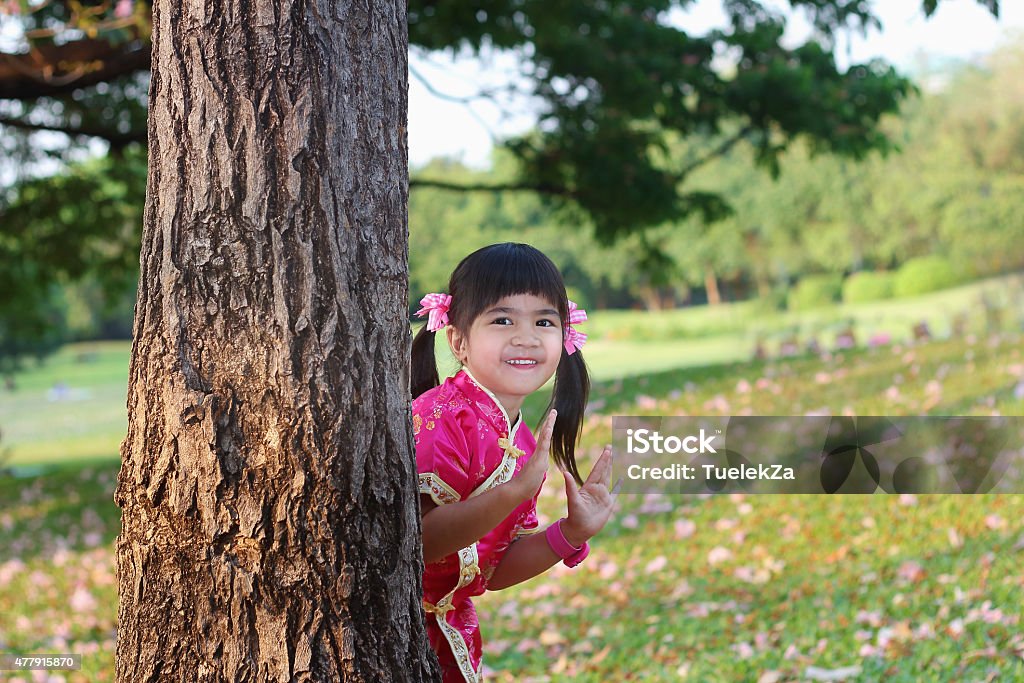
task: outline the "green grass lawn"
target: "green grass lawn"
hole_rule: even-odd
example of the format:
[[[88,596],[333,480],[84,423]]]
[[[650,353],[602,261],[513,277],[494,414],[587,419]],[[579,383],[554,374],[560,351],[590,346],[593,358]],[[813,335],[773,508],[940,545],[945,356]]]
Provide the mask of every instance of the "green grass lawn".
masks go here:
[[[642,341],[732,339],[743,342],[742,352],[729,360],[747,359],[758,337],[765,341],[769,349],[774,350],[783,338],[795,335],[804,342],[813,335],[825,346],[833,345],[836,334],[841,328],[852,325],[862,343],[877,334],[885,333],[897,341],[909,341],[913,325],[925,321],[936,336],[949,336],[956,318],[962,316],[967,327],[979,329],[994,323],[1019,330],[1024,322],[1024,275],[1011,275],[972,283],[915,297],[858,304],[836,304],[813,310],[794,312],[778,312],[759,300],[678,309],[640,314],[634,311],[599,311],[586,322],[586,330],[593,340]],[[986,304],[1000,319],[990,321],[986,314]]]
[[[71,461],[108,461],[118,458],[119,446],[127,427],[126,396],[130,342],[102,342],[69,345],[39,366],[33,366],[16,375],[16,391],[0,390],[0,449],[9,449],[10,464],[23,466],[64,463]],[[59,382],[67,386],[66,394],[61,396],[54,388]]]
[[[846,681],[1024,680],[1024,561],[1024,496],[723,496],[700,498],[621,495],[614,520],[594,542],[592,556],[575,571],[560,567],[524,585],[485,596],[479,601],[487,664],[495,680],[667,681],[812,681],[808,672],[854,667]],[[16,393],[0,392],[0,424],[19,477],[0,477],[0,651],[83,653],[83,672],[67,675],[69,681],[112,681],[117,602],[113,545],[120,517],[112,502],[118,445],[124,433],[128,344],[67,348],[45,365],[19,375]],[[719,322],[712,339],[615,339],[598,333],[585,350],[596,378],[582,444],[584,465],[610,437],[612,414],[801,415],[806,413],[1024,415],[1024,337],[1016,330],[929,342],[749,363],[749,335]],[[542,493],[541,512],[549,521],[564,515],[564,495],[556,474]],[[545,398],[537,394],[524,407],[530,423],[538,419]],[[68,400],[50,401],[48,391],[60,380],[72,391]],[[634,313],[612,328],[639,329],[649,321]],[[37,477],[31,467],[62,465]]]

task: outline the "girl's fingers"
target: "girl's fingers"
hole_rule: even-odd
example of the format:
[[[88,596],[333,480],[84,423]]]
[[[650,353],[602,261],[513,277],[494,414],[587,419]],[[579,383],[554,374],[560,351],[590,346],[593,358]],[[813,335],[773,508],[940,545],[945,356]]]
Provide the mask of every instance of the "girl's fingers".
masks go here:
[[[561,468],[560,469],[567,486],[567,490],[570,490],[574,492],[578,492],[579,487],[571,473],[567,469]]]
[[[572,475],[567,470],[563,469],[561,470],[565,483],[566,496],[568,501],[575,501],[579,495],[578,485]]]
[[[599,459],[592,469],[587,479],[586,483],[599,483],[607,487],[610,482],[612,463],[612,448],[608,444],[604,449]]]
[[[542,427],[541,434],[541,442],[537,445],[547,452],[550,450],[550,444],[557,415],[556,410],[552,409],[549,413]]]
[[[603,472],[601,482],[605,485],[606,489],[610,485],[613,466],[613,451],[612,447],[609,443],[605,448],[603,457],[607,458],[606,463],[607,463]]]

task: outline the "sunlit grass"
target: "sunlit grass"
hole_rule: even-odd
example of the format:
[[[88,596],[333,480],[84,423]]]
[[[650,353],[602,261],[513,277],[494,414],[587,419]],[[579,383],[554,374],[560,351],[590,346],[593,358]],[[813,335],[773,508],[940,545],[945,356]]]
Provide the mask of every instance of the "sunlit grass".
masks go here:
[[[15,390],[0,389],[0,450],[9,449],[10,464],[21,465],[117,458],[119,445],[127,428],[126,396],[130,342],[100,342],[67,346],[39,365],[31,364],[15,377]]]

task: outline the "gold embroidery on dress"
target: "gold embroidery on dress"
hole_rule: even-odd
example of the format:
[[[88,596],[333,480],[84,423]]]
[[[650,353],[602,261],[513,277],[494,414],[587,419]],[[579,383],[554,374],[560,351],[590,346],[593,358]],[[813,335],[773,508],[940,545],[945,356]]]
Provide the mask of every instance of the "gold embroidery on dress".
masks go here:
[[[514,533],[513,538],[517,539],[521,537],[526,536],[532,535],[540,532],[541,530],[539,526],[534,527],[530,528],[525,528],[517,526],[517,527]]]
[[[457,663],[463,676],[468,683],[480,683],[481,679],[479,671],[473,669],[469,649],[462,634],[453,626],[447,622],[446,614],[454,608],[452,601],[456,592],[460,589],[470,584],[480,572],[476,543],[458,551],[460,563],[460,577],[457,585],[434,605],[423,599],[424,610],[429,613],[435,615],[437,622],[450,646]]]
[[[424,611],[434,615],[451,649],[462,674],[468,683],[481,683],[480,671],[473,669],[469,649],[461,632],[446,621],[446,614],[454,608],[452,601],[457,591],[471,583],[481,573],[476,543],[458,552],[460,563],[460,577],[455,587],[434,605],[423,599]],[[508,435],[499,438],[496,443],[504,452],[502,460],[485,482],[472,492],[469,497],[478,495],[510,480],[514,474],[517,460],[526,453],[514,445],[515,435],[522,422],[521,414],[514,425],[510,425],[508,417],[503,408],[491,392],[481,385],[466,371],[471,380],[490,397],[510,428]],[[420,492],[431,494],[436,502],[441,503],[434,493],[443,498],[447,495],[455,496],[455,501],[459,500],[457,493],[432,474],[419,474]],[[434,428],[434,420],[428,420],[426,426],[429,431]],[[522,534],[536,533],[539,529],[521,530]],[[434,484],[446,487],[437,493],[433,488]],[[439,410],[435,407],[434,417],[439,417]],[[488,426],[481,419],[482,427]],[[491,566],[489,574],[495,571]],[[483,409],[484,405],[477,403]]]
[[[414,436],[418,435],[422,426],[422,417],[418,414],[413,416],[413,420]]]
[[[422,473],[418,475],[419,492],[430,495],[434,502],[440,505],[459,502],[460,498],[459,494],[451,487],[433,473]]]
[[[501,462],[484,483],[471,494],[471,497],[477,495],[509,481],[515,472],[516,464],[518,458],[525,454],[524,451],[514,446],[507,437],[500,437],[497,441],[498,445],[505,451]]]
[[[485,393],[491,400],[493,405],[487,405],[481,402],[477,401],[475,403],[485,415],[493,416],[493,412],[496,408],[500,413],[510,437],[514,434],[518,425],[521,420],[517,420],[516,425],[513,426],[503,406],[494,394],[482,384],[476,380],[466,367],[462,370],[475,386]]]

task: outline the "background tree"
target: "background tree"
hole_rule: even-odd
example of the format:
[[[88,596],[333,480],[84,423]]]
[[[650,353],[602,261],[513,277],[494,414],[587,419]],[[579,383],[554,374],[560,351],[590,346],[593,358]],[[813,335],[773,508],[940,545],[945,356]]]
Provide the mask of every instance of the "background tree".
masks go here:
[[[1021,251],[1012,247],[1022,239],[1020,183],[1012,154],[996,164],[970,150],[1011,150],[1016,123],[1024,120],[1024,107],[1013,74],[1023,50],[1012,42],[976,63],[919,64],[914,75],[925,87],[905,103],[899,116],[885,118],[880,127],[899,147],[899,154],[871,155],[858,163],[833,155],[816,155],[800,140],[779,156],[780,174],[772,180],[753,165],[757,149],[742,140],[689,174],[685,191],[724,196],[732,212],[709,227],[696,215],[621,238],[612,249],[595,242],[585,221],[570,245],[557,210],[530,193],[466,193],[422,190],[411,195],[411,247],[417,255],[410,272],[414,291],[431,291],[445,285],[448,266],[469,248],[513,236],[531,241],[555,255],[566,272],[567,283],[588,301],[619,307],[676,305],[681,302],[714,301],[713,286],[718,286],[723,300],[770,295],[776,306],[785,300],[785,289],[804,276],[817,273],[842,277],[858,271],[895,271],[910,259],[935,253],[959,263],[969,277],[986,277],[1022,267]],[[473,171],[451,161],[439,161],[416,171],[455,185],[497,185],[509,182],[514,160],[498,154],[490,171]],[[669,152],[680,159],[699,158],[723,139],[692,136],[669,144]],[[663,263],[649,258],[653,245],[671,258]]]
[[[604,245],[640,229],[678,223],[696,214],[706,223],[727,214],[722,196],[688,190],[686,180],[697,169],[744,139],[755,148],[755,160],[772,168],[793,139],[806,136],[813,151],[830,150],[857,158],[889,145],[878,124],[911,91],[909,82],[880,61],[838,69],[833,56],[837,34],[877,24],[869,0],[788,0],[791,8],[808,16],[816,30],[803,45],[790,48],[781,44],[787,18],[758,0],[722,0],[729,25],[698,36],[669,21],[693,5],[693,0],[635,0],[559,3],[536,0],[503,0],[486,3],[413,1],[407,6],[411,43],[425,50],[460,50],[475,54],[512,50],[522,59],[523,93],[541,104],[537,130],[504,142],[515,162],[514,172],[493,187],[536,191],[575,222],[585,222]],[[66,135],[64,145],[51,143],[47,154],[69,160],[95,140],[106,140],[115,159],[133,144],[146,144],[146,82],[149,65],[150,5],[144,0],[53,0],[4,3],[3,33],[21,38],[0,60],[0,121],[9,147],[32,169],[42,143],[38,131],[59,131]],[[679,158],[664,152],[678,137],[714,140],[700,155]],[[659,239],[638,240],[642,263],[670,265]],[[0,317],[24,330],[46,326],[40,320],[21,320],[12,315],[13,298],[0,293]],[[476,187],[423,173],[416,181],[421,187]],[[52,284],[65,273],[60,263],[41,263],[40,276]],[[74,245],[79,233],[65,227],[59,238]],[[922,0],[924,12],[934,13],[939,0]],[[107,236],[113,244],[122,243],[116,224]],[[977,0],[997,15],[998,0]],[[47,210],[60,213],[65,206],[49,201]]]
[[[117,547],[120,602],[116,659],[117,680],[350,681],[428,680],[438,675],[422,620],[421,557],[408,388],[410,338],[406,316],[407,276],[406,35],[404,3],[333,2],[330,14],[306,2],[276,6],[243,2],[192,5],[160,0],[154,6],[149,169],[140,281],[129,382],[129,419],[115,499],[124,512]]]
[[[2,217],[0,233],[0,327],[0,373],[14,371],[18,359],[28,355],[41,356],[65,342],[63,291],[72,283],[89,280],[108,302],[134,287],[137,278],[141,215],[144,198],[146,170],[145,149],[137,146],[116,157],[108,156],[72,163],[59,175],[23,180],[0,202]]]
[[[659,152],[667,134],[684,135],[719,131],[724,121],[742,120],[734,138],[755,140],[761,161],[770,164],[794,136],[808,134],[817,146],[857,156],[887,144],[876,128],[880,115],[894,110],[910,84],[881,62],[838,69],[833,58],[837,33],[878,25],[869,0],[789,0],[790,8],[806,13],[816,30],[805,44],[789,50],[781,44],[787,18],[758,0],[723,0],[729,27],[694,36],[667,21],[672,12],[685,11],[695,0],[629,0],[611,3],[558,3],[506,0],[486,4],[414,0],[409,6],[410,43],[429,50],[466,49],[478,53],[496,49],[518,51],[530,94],[543,103],[539,130],[506,143],[521,164],[518,186],[570,200],[593,217],[596,232],[604,238],[696,211],[713,212],[715,203],[703,196],[679,193],[678,182],[700,162],[680,166],[661,163]],[[0,100],[7,100],[0,122],[26,130],[46,129],[107,139],[116,147],[146,138],[142,122],[129,100],[142,98],[132,77],[148,67],[149,8],[145,0],[54,0],[19,14],[25,40],[16,52],[5,56],[0,74]],[[922,0],[925,13],[934,13],[939,0]],[[999,0],[977,0],[997,15]],[[731,64],[726,76],[714,63],[725,57]]]

